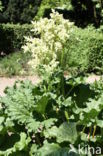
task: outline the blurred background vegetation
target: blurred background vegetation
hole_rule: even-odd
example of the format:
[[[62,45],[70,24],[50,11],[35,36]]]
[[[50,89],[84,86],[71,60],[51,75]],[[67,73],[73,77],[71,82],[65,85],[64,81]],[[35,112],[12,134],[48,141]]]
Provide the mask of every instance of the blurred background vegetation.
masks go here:
[[[103,73],[103,36],[102,38],[103,30],[103,0],[1,0],[0,3],[0,75],[18,75],[24,66],[28,62],[24,60],[23,67],[19,62],[15,65],[10,65],[16,62],[16,54],[21,60],[24,58],[24,54],[22,55],[22,51],[21,46],[25,43],[24,36],[32,35],[30,31],[32,27],[31,22],[33,20],[38,20],[42,17],[50,18],[50,14],[52,9],[54,9],[60,13],[62,13],[65,19],[69,19],[72,22],[74,22],[73,33],[71,39],[68,43],[66,48],[68,52],[68,63],[66,66],[67,70],[78,72],[95,72],[101,74]],[[29,59],[28,55],[26,59]],[[7,70],[7,65],[8,67],[9,70]],[[18,68],[18,70],[15,69]]]
[[[49,14],[48,14],[51,10],[53,8],[57,9],[58,11],[63,13],[65,18],[67,18],[75,22],[76,25],[81,26],[81,27],[86,26],[91,23],[92,24],[93,24],[97,27],[101,25],[103,20],[102,18],[103,16],[103,11],[102,9],[103,5],[103,1],[101,0],[1,0],[3,8],[3,10],[1,14],[0,15],[0,23],[6,23],[11,22],[15,24],[15,23],[19,23],[23,24],[26,23],[30,23],[33,18],[34,18],[38,19],[43,16],[49,16]]]

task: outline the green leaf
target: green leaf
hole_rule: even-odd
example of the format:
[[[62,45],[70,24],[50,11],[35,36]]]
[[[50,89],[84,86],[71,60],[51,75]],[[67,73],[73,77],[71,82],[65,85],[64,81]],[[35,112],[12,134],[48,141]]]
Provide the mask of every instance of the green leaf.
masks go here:
[[[20,141],[15,144],[15,148],[16,150],[20,150],[20,151],[24,149],[26,147],[27,147],[31,140],[29,137],[27,139],[27,135],[25,133],[21,133],[20,136]]]
[[[5,126],[8,127],[13,127],[14,125],[13,121],[9,118],[7,118],[5,122]]]
[[[28,119],[27,119],[26,123],[26,127],[28,130],[28,132],[37,132],[39,128],[42,123],[39,123],[41,122],[34,120],[36,119],[30,118]]]
[[[42,123],[46,129],[47,129],[54,125],[55,122],[57,122],[57,119],[55,118],[49,118],[51,119],[44,120]]]
[[[96,120],[97,126],[100,126],[98,127],[103,128],[103,120]]]
[[[81,140],[87,142],[88,142],[88,134],[81,132]]]
[[[3,130],[4,126],[3,125],[5,118],[1,116],[0,119],[0,132]]]
[[[38,146],[37,144],[32,144],[29,154],[31,155],[29,156],[35,156],[37,152],[38,148],[37,150]]]
[[[39,152],[39,156],[68,156],[69,148],[61,148],[58,144],[54,143],[48,144],[50,143],[45,143],[43,147],[40,149],[39,150],[38,154]]]
[[[96,4],[96,8],[98,9],[102,7],[101,6],[98,2],[98,4]]]
[[[57,142],[60,143],[65,142],[69,142],[73,144],[73,142],[74,144],[77,139],[77,136],[76,123],[68,122],[70,123],[67,122],[65,122],[59,127],[57,137]]]
[[[44,131],[44,134],[45,138],[56,138],[58,133],[58,128],[55,126],[54,126],[50,129],[48,129]]]
[[[0,125],[4,122],[5,118],[4,117],[0,117]]]
[[[0,151],[0,156],[8,156],[17,152],[17,151],[21,151],[26,149],[27,148],[29,143],[30,143],[31,140],[30,137],[27,137],[26,133],[20,133],[20,141],[16,142],[13,147],[10,148],[4,151]]]
[[[42,114],[46,113],[45,112],[46,107],[48,103],[49,98],[47,97],[49,96],[43,95],[45,96],[41,96],[36,105],[36,111]]]
[[[73,144],[73,142],[74,144],[77,138],[77,136],[76,123],[72,123],[64,122],[59,128],[55,126],[54,126],[51,128],[44,131],[44,136],[47,138],[56,138],[58,143],[67,142],[69,142]]]
[[[68,97],[63,103],[64,106],[66,107],[71,106],[72,102],[72,98],[70,97]]]

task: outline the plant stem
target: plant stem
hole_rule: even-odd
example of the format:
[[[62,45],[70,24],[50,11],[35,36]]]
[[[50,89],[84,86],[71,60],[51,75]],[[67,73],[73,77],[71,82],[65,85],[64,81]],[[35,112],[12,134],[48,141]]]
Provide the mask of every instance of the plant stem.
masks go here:
[[[94,138],[97,126],[96,128],[96,124],[94,127],[93,133],[92,137],[93,135],[93,139]]]
[[[63,96],[65,96],[64,81],[64,47],[62,52],[61,59],[61,66],[62,72],[61,79],[61,83],[62,89],[61,87]]]
[[[84,134],[86,127],[86,126],[84,126],[82,131]]]
[[[92,131],[92,126],[88,129],[91,129],[89,131],[88,140],[90,140],[90,136]]]

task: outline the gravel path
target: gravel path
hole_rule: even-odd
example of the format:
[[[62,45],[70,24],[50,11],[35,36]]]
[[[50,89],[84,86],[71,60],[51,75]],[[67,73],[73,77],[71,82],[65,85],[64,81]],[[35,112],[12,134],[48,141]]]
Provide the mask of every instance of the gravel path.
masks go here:
[[[33,83],[34,84],[40,81],[39,77],[37,76],[29,76],[25,77],[15,77],[11,78],[1,77],[0,80],[0,96],[3,96],[5,94],[3,92],[6,87],[9,86],[13,86],[14,82],[17,80],[31,80]],[[100,76],[94,75],[92,75],[87,78],[87,83],[93,83],[95,81],[99,81],[100,80]]]
[[[29,80],[33,82],[34,85],[36,83],[40,81],[38,80],[40,80],[38,76],[28,76],[26,77],[14,77],[12,78],[0,77],[0,96],[3,96],[5,94],[3,93],[4,89],[8,86],[13,86],[14,82],[17,80]]]

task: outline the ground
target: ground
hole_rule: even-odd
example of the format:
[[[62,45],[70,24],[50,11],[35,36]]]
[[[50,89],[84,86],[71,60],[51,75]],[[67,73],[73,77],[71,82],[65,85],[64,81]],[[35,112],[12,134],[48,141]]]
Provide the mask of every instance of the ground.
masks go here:
[[[28,76],[26,77],[15,77],[11,78],[1,77],[0,80],[0,96],[3,96],[4,94],[4,92],[3,92],[6,87],[8,86],[12,86],[16,80],[29,80],[33,82],[34,85],[36,83],[40,81],[38,80],[40,80],[38,76]]]

